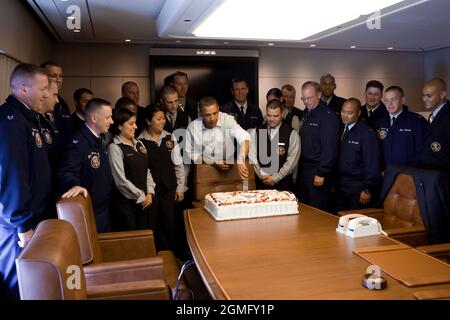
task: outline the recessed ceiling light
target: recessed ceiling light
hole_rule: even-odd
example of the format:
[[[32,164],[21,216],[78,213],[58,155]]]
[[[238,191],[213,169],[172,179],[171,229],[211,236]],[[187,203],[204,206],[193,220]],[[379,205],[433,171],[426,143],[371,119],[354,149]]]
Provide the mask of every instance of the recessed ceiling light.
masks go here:
[[[79,29],[75,29],[72,31],[78,33],[82,30]]]
[[[316,45],[315,44],[311,44],[310,47],[316,47]]]
[[[229,43],[228,41],[226,41],[222,43],[226,44],[230,44]]]
[[[178,43],[181,43],[181,40],[177,40],[174,42]]]
[[[273,46],[275,44],[271,42],[272,43],[268,43],[269,46]]]
[[[286,7],[290,9],[284,11],[282,15],[274,15],[273,1],[249,0],[229,0],[225,1],[213,1],[218,4],[204,20],[194,28],[193,33],[196,37],[217,38],[292,40],[301,40],[329,29],[339,27],[360,17],[397,4],[406,0],[350,1],[327,1],[327,9],[322,19],[317,19],[315,15],[302,15],[299,20],[298,12],[323,12],[323,1],[305,1],[277,0],[277,7]],[[230,23],[230,16],[235,21],[245,21],[245,28],[242,27],[242,23]],[[253,12],[257,6],[259,14],[248,15],[248,12]]]
[[[125,39],[124,41],[127,42],[131,42],[133,40],[129,39]]]
[[[394,50],[394,47],[391,46],[391,47],[386,48],[389,50]]]
[[[354,45],[350,46],[351,49],[355,49],[356,47],[357,46]]]

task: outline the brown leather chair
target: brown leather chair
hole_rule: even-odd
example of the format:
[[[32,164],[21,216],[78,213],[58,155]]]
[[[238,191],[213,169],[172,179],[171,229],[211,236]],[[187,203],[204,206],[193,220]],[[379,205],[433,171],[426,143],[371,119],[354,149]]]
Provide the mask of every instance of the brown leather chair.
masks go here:
[[[196,207],[201,207],[205,197],[209,193],[234,191],[243,189],[243,181],[239,175],[238,169],[236,165],[233,165],[228,171],[220,171],[211,165],[203,164],[198,164],[194,166],[194,200],[193,205]],[[248,173],[249,171],[248,186],[249,190],[255,190],[255,174],[252,166],[247,163]]]
[[[415,185],[411,175],[400,173],[396,178],[384,200],[382,209],[373,208],[358,210],[341,211],[337,214],[342,215],[357,213],[376,218],[381,224],[384,231],[391,237],[414,247],[428,244],[427,235],[419,209]]]
[[[445,243],[441,244],[438,244],[426,246],[420,246],[416,248],[416,249],[425,253],[433,256],[447,263],[448,264],[450,264],[450,243]]]
[[[90,196],[84,198],[81,194],[73,198],[59,199],[56,203],[58,218],[70,222],[74,228],[79,241],[81,252],[81,256],[87,280],[90,281],[90,270],[96,266],[102,266],[119,265],[125,263],[129,265],[134,265],[137,271],[143,266],[149,264],[153,265],[155,269],[155,277],[158,277],[160,272],[164,272],[166,281],[170,288],[175,289],[177,280],[180,270],[178,263],[174,255],[171,251],[164,251],[156,252],[152,230],[146,230],[119,232],[101,233],[97,233],[96,225]],[[186,286],[182,280],[180,288],[185,288]],[[100,279],[96,276],[96,285]]]
[[[143,269],[137,271],[134,267],[124,263],[115,266],[111,265],[98,268],[89,268],[90,281],[87,281],[83,268],[77,236],[71,224],[65,221],[53,219],[41,222],[36,228],[33,236],[16,261],[20,295],[22,300],[68,300],[91,299],[171,299],[170,291],[164,279],[164,274],[161,269],[158,278],[149,275],[156,275],[151,265],[142,265]],[[102,285],[91,285],[98,282]],[[95,279],[99,277],[99,282]]]

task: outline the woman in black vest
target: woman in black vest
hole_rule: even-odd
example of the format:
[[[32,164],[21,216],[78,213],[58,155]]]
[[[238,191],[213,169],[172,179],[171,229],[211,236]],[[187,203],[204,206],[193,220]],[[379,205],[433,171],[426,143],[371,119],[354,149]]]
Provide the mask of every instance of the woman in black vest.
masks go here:
[[[184,199],[185,185],[185,173],[180,151],[175,137],[168,132],[163,130],[166,122],[165,114],[159,106],[152,105],[146,108],[146,124],[147,128],[140,134],[139,138],[144,144],[148,151],[148,166],[152,173],[156,183],[156,193],[158,201],[157,206],[158,213],[156,230],[156,243],[158,251],[168,249],[178,251],[181,239],[177,239],[176,234],[180,233],[184,234],[184,230],[175,229],[179,222],[175,217],[175,202],[180,202]]]
[[[108,152],[113,176],[116,187],[112,196],[112,226],[114,231],[121,231],[145,229],[153,229],[156,224],[156,214],[151,206],[155,192],[154,189],[155,185],[150,170],[148,169],[147,150],[142,142],[134,138],[136,127],[136,115],[131,111],[124,108],[116,109],[113,115],[113,119],[114,123],[111,128],[114,135],[113,141],[108,148]]]

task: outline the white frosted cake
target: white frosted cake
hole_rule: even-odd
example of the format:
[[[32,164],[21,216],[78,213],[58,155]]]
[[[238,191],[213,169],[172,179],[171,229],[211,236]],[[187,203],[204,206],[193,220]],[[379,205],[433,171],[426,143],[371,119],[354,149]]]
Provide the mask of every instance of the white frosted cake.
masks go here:
[[[295,195],[287,191],[269,190],[252,190],[250,191],[239,191],[211,193],[206,195],[204,206],[206,210],[210,212],[215,219],[220,221],[225,220],[240,219],[271,216],[298,214],[298,204]]]

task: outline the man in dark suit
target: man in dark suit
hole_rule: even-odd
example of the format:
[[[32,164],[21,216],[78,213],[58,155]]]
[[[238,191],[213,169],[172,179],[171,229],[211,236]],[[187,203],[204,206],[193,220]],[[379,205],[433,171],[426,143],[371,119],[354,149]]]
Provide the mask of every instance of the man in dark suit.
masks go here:
[[[166,121],[164,128],[165,131],[172,133],[178,129],[186,129],[190,121],[189,117],[179,106],[179,100],[177,91],[171,86],[166,86],[162,88],[160,93],[162,109],[165,111]]]
[[[74,102],[76,110],[71,116],[71,134],[72,134],[79,130],[81,126],[85,123],[85,109],[88,102],[94,97],[92,92],[86,88],[79,88],[73,93]]]
[[[173,86],[176,90],[178,94],[179,104],[179,108],[189,116],[191,120],[195,120],[198,116],[199,111],[198,108],[198,102],[191,98],[187,96],[187,94],[189,87],[189,81],[188,76],[185,72],[177,71],[169,76],[169,85]]]
[[[422,153],[417,160],[417,164],[423,167],[432,169],[445,171],[450,173],[450,103],[447,97],[447,85],[445,81],[439,78],[435,78],[424,85],[423,92],[423,100],[426,109],[431,111],[428,122],[429,126],[424,138],[423,149]]]
[[[331,74],[327,74],[320,77],[321,97],[322,101],[333,111],[340,117],[340,113],[345,100],[344,98],[336,96],[334,92],[336,88],[335,78]]]
[[[145,107],[140,106],[139,104],[140,94],[138,85],[135,82],[129,81],[123,84],[121,89],[122,93],[122,97],[126,97],[132,99],[135,103],[138,106],[136,115],[137,119],[136,121],[137,129],[135,133],[136,136],[138,136],[140,132],[144,131],[145,125]]]
[[[388,112],[385,106],[381,100],[383,96],[384,87],[382,83],[376,80],[371,80],[366,84],[365,97],[365,105],[361,107],[361,114],[360,119],[364,121],[368,126],[374,128],[384,117],[388,116]]]
[[[235,78],[231,80],[231,92],[233,96],[233,100],[224,105],[220,106],[220,111],[231,115],[235,117],[236,122],[245,130],[260,127],[263,121],[263,116],[261,111],[259,107],[253,104],[247,100],[247,96],[249,92],[248,84],[246,80],[241,78]]]

